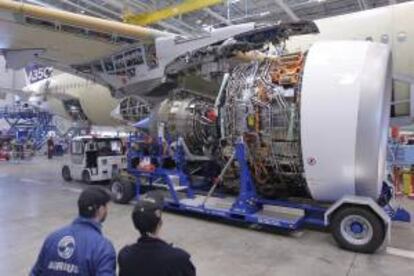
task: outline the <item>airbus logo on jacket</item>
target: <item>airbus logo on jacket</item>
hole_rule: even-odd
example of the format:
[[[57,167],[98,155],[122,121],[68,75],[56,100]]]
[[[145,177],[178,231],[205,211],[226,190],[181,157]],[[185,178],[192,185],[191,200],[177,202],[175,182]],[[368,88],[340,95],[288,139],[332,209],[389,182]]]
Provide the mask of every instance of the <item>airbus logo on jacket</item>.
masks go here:
[[[116,272],[116,252],[111,242],[102,235],[101,230],[101,225],[93,220],[80,217],[74,220],[72,224],[61,229],[51,234],[44,243],[36,263],[31,272],[30,276],[46,276],[50,275],[57,276],[63,275],[102,276],[113,276]]]

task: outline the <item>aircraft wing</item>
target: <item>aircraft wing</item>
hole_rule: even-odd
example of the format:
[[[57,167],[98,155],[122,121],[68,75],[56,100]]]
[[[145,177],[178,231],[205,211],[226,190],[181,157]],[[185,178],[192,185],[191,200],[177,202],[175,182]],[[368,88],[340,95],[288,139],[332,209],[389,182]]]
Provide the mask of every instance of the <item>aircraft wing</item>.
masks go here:
[[[166,32],[97,18],[89,16],[76,14],[50,8],[46,8],[15,1],[0,0],[0,49],[5,57],[9,68],[17,69],[23,67],[29,62],[36,62],[50,65],[68,71],[76,64],[83,64],[109,56],[131,45],[141,42],[149,42],[158,37],[173,35]]]

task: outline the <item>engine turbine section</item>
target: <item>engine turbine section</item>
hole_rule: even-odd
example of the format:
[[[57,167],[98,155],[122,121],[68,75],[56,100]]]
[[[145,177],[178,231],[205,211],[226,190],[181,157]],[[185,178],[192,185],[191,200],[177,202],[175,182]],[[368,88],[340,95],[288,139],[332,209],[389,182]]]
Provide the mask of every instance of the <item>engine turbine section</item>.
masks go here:
[[[175,140],[182,137],[191,154],[199,156],[211,157],[215,150],[218,139],[217,128],[217,115],[214,110],[213,105],[209,100],[180,91],[181,92],[174,92],[172,96],[163,101],[152,115],[151,121],[150,132],[158,137],[164,137],[171,141]]]
[[[264,196],[273,197],[288,189],[304,187],[303,168],[300,144],[300,82],[303,71],[305,57],[303,53],[295,53],[263,61],[240,65],[234,70],[227,84],[225,95],[225,101],[220,111],[222,118],[221,134],[224,139],[226,145],[234,145],[237,139],[242,136],[248,148],[248,158],[252,173],[259,192]]]

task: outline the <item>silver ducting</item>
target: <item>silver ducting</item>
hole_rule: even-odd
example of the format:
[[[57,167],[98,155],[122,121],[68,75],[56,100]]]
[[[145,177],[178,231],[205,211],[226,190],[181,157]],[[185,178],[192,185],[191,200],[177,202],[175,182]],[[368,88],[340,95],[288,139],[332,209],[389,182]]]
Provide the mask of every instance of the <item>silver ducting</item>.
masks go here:
[[[213,145],[218,141],[216,118],[212,102],[197,96],[182,92],[176,93],[171,97],[163,101],[152,115],[151,126],[151,133],[158,134],[160,125],[164,127],[165,138],[173,141],[181,137],[183,138],[185,143],[192,154],[199,155],[211,155]]]

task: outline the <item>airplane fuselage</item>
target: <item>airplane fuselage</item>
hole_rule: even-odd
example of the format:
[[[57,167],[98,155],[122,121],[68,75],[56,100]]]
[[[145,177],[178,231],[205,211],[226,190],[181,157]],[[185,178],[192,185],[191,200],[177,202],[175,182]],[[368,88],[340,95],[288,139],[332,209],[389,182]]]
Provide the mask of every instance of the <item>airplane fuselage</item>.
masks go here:
[[[410,98],[410,86],[414,84],[414,55],[412,51],[414,48],[414,2],[410,2],[382,7],[360,12],[322,19],[314,21],[321,32],[318,34],[305,35],[292,37],[287,43],[287,47],[290,51],[307,50],[315,41],[338,40],[366,40],[388,44],[392,50],[393,57],[394,101],[406,100],[405,103],[395,105],[395,115],[408,114],[410,108],[408,101]]]
[[[52,113],[69,120],[86,120],[91,124],[105,126],[114,126],[119,125],[119,121],[111,117],[110,113],[119,104],[119,100],[112,97],[108,88],[90,80],[66,73],[62,73],[56,76],[27,86],[24,90],[36,92],[29,100],[32,104],[48,110]]]

